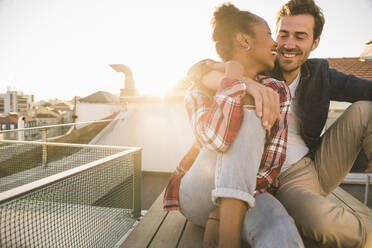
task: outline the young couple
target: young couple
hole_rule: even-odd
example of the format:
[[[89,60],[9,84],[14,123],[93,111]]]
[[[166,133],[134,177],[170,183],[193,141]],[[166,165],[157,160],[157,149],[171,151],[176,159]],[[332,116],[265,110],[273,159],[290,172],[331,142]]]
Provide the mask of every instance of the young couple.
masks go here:
[[[213,36],[217,52],[225,63],[218,63],[206,60],[191,67],[189,74],[193,84],[187,91],[185,99],[188,115],[197,141],[182,160],[171,178],[165,193],[164,210],[180,210],[191,222],[205,227],[204,247],[239,247],[241,238],[254,247],[304,247],[301,235],[323,247],[372,247],[372,218],[337,205],[324,198],[341,183],[350,170],[359,152],[363,148],[372,166],[372,81],[361,79],[330,68],[326,59],[308,59],[309,54],[318,46],[325,19],[320,8],[311,0],[291,0],[278,11],[276,43],[272,39],[269,27],[263,19],[247,11],[242,11],[229,4],[223,5],[214,12],[213,25]],[[347,101],[353,103],[329,129],[322,134],[331,101]]]

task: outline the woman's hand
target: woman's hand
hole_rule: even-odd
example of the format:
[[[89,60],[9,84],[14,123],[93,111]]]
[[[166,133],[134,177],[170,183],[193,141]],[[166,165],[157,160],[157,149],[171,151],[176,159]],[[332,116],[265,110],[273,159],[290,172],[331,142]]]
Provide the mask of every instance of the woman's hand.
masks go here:
[[[262,117],[262,125],[266,130],[270,130],[276,120],[281,120],[280,113],[280,101],[279,94],[272,89],[261,84],[249,78],[244,78],[243,81],[247,87],[247,94],[251,95],[254,99],[255,104],[256,108],[256,114],[258,117]]]
[[[242,80],[247,86],[247,93],[253,97],[256,108],[256,115],[261,118],[262,116],[262,124],[265,129],[270,130],[276,120],[280,120],[280,106],[279,95],[274,90],[259,83],[249,78],[243,78]],[[226,64],[221,62],[207,61],[206,63],[213,71],[209,73],[203,78],[203,82],[208,80],[212,85],[212,81],[217,79],[217,77],[220,77],[218,82],[222,81],[222,76],[227,66]],[[232,71],[230,71],[231,74],[240,73],[238,67],[234,62],[230,61],[230,66]],[[235,76],[230,78],[236,78]]]

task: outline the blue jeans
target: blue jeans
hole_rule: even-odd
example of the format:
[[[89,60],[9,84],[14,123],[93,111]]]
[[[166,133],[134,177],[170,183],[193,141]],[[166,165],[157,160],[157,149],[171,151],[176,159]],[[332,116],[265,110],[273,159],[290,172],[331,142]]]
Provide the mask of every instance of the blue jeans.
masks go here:
[[[261,121],[256,117],[253,110],[244,110],[244,117],[242,125],[237,136],[228,151],[222,154],[218,154],[203,148],[193,165],[181,181],[179,200],[182,214],[190,221],[197,225],[205,226],[209,213],[215,208],[219,197],[227,197],[239,199],[246,202],[250,207],[245,216],[242,232],[242,239],[254,247],[304,247],[302,240],[293,220],[279,201],[269,193],[263,193],[253,198],[253,192],[256,185],[256,176],[259,166],[264,144],[265,133],[261,125]]]

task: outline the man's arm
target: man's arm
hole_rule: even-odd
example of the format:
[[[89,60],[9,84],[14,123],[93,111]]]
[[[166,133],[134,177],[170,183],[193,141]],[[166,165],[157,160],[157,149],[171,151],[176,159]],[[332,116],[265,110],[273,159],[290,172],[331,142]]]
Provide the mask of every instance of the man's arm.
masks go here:
[[[335,69],[329,69],[330,80],[331,86],[331,100],[339,101],[354,102],[364,100],[368,100],[372,101],[372,81],[370,80],[360,78],[355,76],[351,74],[346,74]]]

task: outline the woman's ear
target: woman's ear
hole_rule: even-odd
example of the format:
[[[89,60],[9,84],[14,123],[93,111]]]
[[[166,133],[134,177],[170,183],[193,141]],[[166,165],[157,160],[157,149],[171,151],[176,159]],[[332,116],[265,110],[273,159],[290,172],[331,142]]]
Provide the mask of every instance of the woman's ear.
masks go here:
[[[248,35],[241,33],[237,33],[236,35],[236,39],[240,46],[246,50],[248,51],[250,49],[251,45],[251,39]]]

